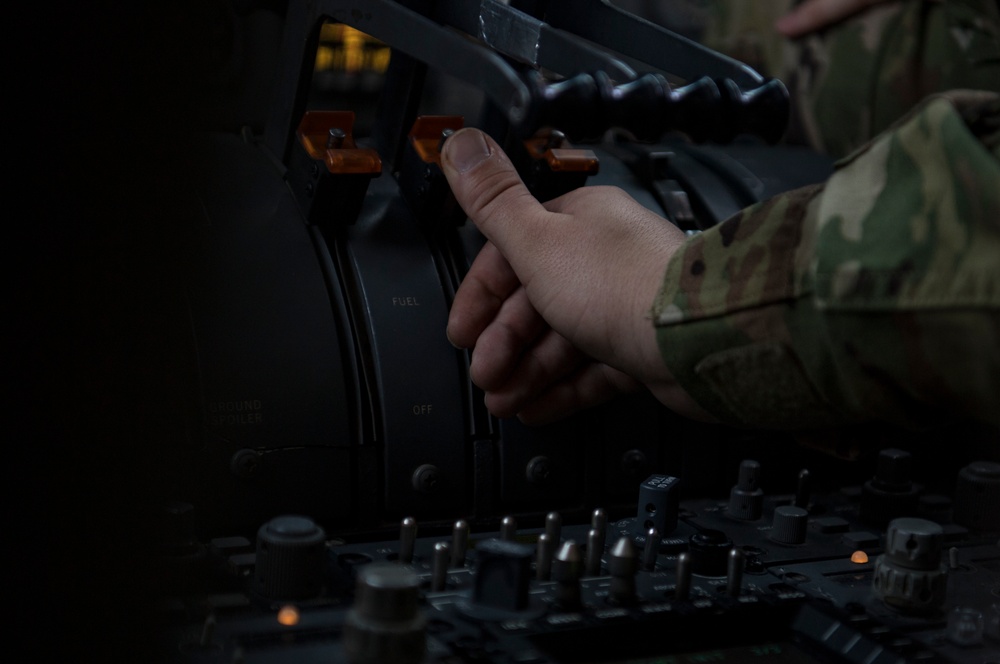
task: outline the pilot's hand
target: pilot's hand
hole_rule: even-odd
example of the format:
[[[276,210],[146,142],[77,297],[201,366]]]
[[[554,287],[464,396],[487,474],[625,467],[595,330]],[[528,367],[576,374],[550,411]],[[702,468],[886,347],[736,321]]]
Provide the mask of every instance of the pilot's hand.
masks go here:
[[[498,417],[518,416],[527,423],[545,423],[645,385],[666,406],[686,416],[709,419],[675,382],[662,362],[649,312],[670,257],[684,241],[683,232],[615,187],[585,187],[543,204],[530,194],[508,158],[491,138],[476,129],[462,129],[445,141],[441,164],[458,202],[488,240],[459,288],[449,315],[447,335],[455,346],[472,349],[471,379],[486,392],[486,407]]]
[[[885,2],[888,0],[805,0],[788,13],[783,16],[776,22],[775,27],[780,33],[790,38],[800,37],[836,24],[864,10],[870,6]]]

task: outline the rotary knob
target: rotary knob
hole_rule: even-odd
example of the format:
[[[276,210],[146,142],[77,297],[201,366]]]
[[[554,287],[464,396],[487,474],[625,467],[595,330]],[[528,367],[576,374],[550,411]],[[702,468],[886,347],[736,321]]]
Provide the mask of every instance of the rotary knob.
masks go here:
[[[985,461],[977,461],[966,466],[959,472],[956,483],[953,514],[954,521],[969,528],[989,531],[1000,530],[1000,463]]]
[[[692,573],[703,576],[726,576],[728,568],[730,551],[733,547],[733,541],[722,531],[711,529],[706,529],[696,533],[689,538],[689,550]]]
[[[796,545],[804,543],[806,536],[806,529],[808,521],[808,511],[802,508],[790,505],[786,505],[775,508],[770,536],[771,540],[781,544]]]
[[[294,515],[283,515],[275,518],[261,526],[257,535],[254,590],[265,598],[273,600],[299,600],[318,596],[322,591],[325,579],[326,564],[325,532],[314,521],[306,517]]]
[[[354,604],[347,614],[343,630],[345,652],[350,664],[416,664],[424,660],[426,652],[426,618],[419,608],[420,578],[410,567],[396,563],[377,562],[366,565],[359,570]]]
[[[944,538],[943,528],[934,522],[917,518],[898,518],[891,522],[886,533],[885,551],[876,561],[874,570],[873,589],[875,595],[887,605],[906,613],[931,613],[941,608],[945,601],[947,578],[947,566],[941,555]]]
[[[894,449],[886,449],[879,452],[875,476],[863,485],[860,512],[861,519],[870,525],[882,527],[895,518],[913,516],[916,512],[918,501],[918,489],[911,480],[912,455],[904,450]]]

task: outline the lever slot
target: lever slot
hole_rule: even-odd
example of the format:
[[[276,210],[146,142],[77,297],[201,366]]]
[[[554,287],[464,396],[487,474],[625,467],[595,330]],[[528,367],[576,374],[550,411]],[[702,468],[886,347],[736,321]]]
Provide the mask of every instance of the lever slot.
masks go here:
[[[304,111],[307,87],[314,63],[312,58],[323,20],[330,20],[351,26],[430,66],[480,88],[498,107],[503,108],[512,124],[521,125],[531,103],[531,92],[516,71],[500,55],[481,43],[471,41],[458,32],[440,25],[429,18],[392,0],[367,0],[362,11],[354,0],[319,0],[314,3],[292,3],[287,16],[282,58],[283,66],[294,70],[294,75],[280,76],[282,83],[276,90],[277,99],[266,129],[265,142],[273,153],[285,160],[290,147],[295,124]]]

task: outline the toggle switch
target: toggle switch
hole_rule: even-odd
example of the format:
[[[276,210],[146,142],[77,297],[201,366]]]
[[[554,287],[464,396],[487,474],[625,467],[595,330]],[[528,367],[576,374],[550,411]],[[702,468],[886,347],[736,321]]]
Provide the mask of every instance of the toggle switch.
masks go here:
[[[469,524],[464,520],[459,520],[453,525],[451,547],[451,567],[456,568],[465,567],[466,555],[468,547],[469,531]]]
[[[400,527],[399,547],[398,558],[399,562],[406,564],[412,563],[413,559],[418,526],[416,520],[411,517],[407,517],[402,520]]]
[[[545,520],[545,532],[548,536],[549,540],[556,546],[558,546],[561,540],[562,516],[557,512],[553,511],[548,513]]]
[[[638,568],[638,559],[634,544],[628,537],[620,537],[612,547],[609,554],[608,569],[611,579],[608,597],[610,603],[616,605],[628,605],[636,602],[636,575]]]
[[[752,460],[743,460],[740,465],[737,484],[731,488],[729,503],[726,512],[731,517],[742,520],[751,521],[759,519],[762,511],[764,494],[759,485],[761,468],[759,462]]]
[[[579,546],[574,540],[566,540],[557,552],[552,563],[552,580],[556,582],[556,603],[559,608],[565,610],[575,610],[581,606],[581,595],[580,578],[582,573],[583,561]]]

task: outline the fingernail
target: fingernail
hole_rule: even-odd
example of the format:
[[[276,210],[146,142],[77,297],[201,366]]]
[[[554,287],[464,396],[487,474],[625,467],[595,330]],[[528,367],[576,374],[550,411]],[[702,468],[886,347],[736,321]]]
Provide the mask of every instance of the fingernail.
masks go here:
[[[476,130],[459,131],[446,141],[444,149],[448,159],[455,168],[461,173],[465,173],[473,168],[490,156],[490,148],[481,132]]]

